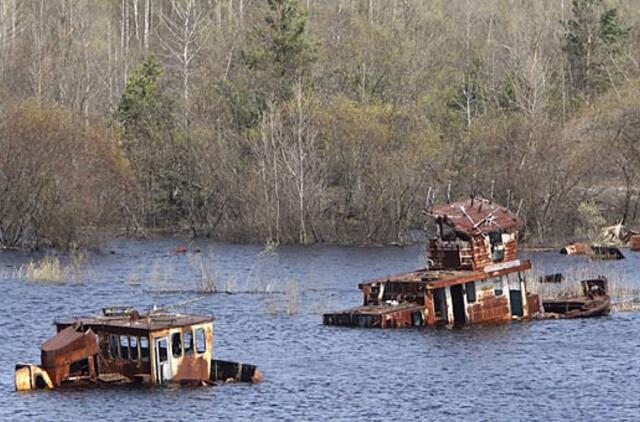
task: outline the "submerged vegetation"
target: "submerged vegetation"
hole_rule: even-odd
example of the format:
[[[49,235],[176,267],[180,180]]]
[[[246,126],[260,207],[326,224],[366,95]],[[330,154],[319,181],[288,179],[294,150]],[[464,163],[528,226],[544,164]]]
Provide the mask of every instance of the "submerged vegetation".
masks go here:
[[[32,259],[17,270],[16,277],[23,280],[33,282],[61,283],[64,282],[81,282],[84,276],[89,269],[87,267],[87,254],[81,251],[72,251],[69,256],[66,264],[62,264],[58,256],[50,255],[45,256],[37,260]]]
[[[369,244],[409,241],[411,229],[421,228],[420,210],[430,189],[437,202],[476,191],[514,208],[520,205],[530,241],[540,243],[593,231],[595,222],[623,219],[628,226],[637,222],[639,206],[640,155],[636,144],[640,131],[640,13],[635,2],[623,0],[585,0],[518,2],[507,0],[345,0],[337,2],[287,0],[201,1],[194,0],[41,2],[0,0],[0,242],[0,246],[31,248],[93,243],[102,231],[142,236],[150,230],[185,230],[196,236],[263,243],[269,251],[284,243],[327,242]],[[225,290],[224,282],[204,275],[202,290]]]
[[[608,293],[612,300],[612,308],[613,312],[640,311],[640,289],[632,287],[622,268],[617,270],[611,266],[605,266],[590,262],[590,263],[572,266],[561,269],[564,279],[561,283],[541,283],[537,281],[543,274],[537,269],[544,268],[543,262],[536,265],[527,286],[530,292],[538,294],[543,298],[556,299],[582,295],[581,281],[606,276],[609,284]]]

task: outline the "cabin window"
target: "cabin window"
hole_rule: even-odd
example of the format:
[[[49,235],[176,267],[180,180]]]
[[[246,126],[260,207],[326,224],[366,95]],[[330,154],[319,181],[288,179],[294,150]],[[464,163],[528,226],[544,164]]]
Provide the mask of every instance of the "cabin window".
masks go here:
[[[131,360],[136,360],[136,362],[139,358],[138,343],[138,338],[134,336],[130,336],[130,348]]]
[[[467,303],[472,303],[476,302],[476,293],[475,282],[469,282],[465,284],[465,290],[467,299]]]
[[[157,342],[158,350],[158,358],[161,363],[163,362],[167,362],[168,360],[168,349],[167,340],[163,338]]]
[[[187,355],[191,355],[193,352],[193,335],[191,330],[184,332],[184,354]]]
[[[491,257],[494,262],[498,262],[503,261],[505,253],[505,246],[502,240],[502,234],[499,232],[491,232],[489,236],[491,248]]]
[[[503,281],[502,277],[499,277],[494,280],[494,293],[496,297],[498,296],[502,296],[503,294]]]
[[[199,328],[195,330],[195,342],[196,352],[199,353],[204,353],[206,350],[205,331],[203,328]]]
[[[122,359],[129,359],[129,340],[128,336],[124,335],[120,335],[120,355]]]
[[[171,341],[172,343],[172,355],[177,358],[181,356],[182,354],[182,344],[181,333],[177,332],[179,333],[174,333],[173,332]]]
[[[144,336],[139,338],[140,353],[140,357],[141,361],[148,361],[149,359],[149,348],[148,337]]]
[[[118,339],[116,335],[110,335],[110,341],[109,339],[110,347],[110,354],[112,359],[116,359],[119,357],[118,350]]]

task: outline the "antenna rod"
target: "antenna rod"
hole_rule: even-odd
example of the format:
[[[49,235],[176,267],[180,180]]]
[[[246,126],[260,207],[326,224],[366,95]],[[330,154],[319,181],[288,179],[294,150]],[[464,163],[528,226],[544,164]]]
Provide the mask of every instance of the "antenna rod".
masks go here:
[[[451,180],[449,180],[447,190],[447,201],[448,203],[451,202],[450,194],[451,186]]]
[[[186,305],[200,301],[206,298],[204,297],[206,296],[202,296],[198,297],[181,302],[178,303],[157,308],[155,308],[149,313],[155,313],[159,312],[178,307],[186,306]]]

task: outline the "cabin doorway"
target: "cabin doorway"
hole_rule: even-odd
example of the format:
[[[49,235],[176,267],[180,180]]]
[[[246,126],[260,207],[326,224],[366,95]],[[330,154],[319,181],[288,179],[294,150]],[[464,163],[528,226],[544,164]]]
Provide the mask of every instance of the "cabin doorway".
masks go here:
[[[453,309],[453,315],[454,319],[453,323],[456,325],[461,325],[465,324],[466,320],[464,303],[463,292],[463,284],[457,284],[450,287],[452,305]]]
[[[521,290],[515,290],[509,289],[509,296],[511,307],[511,315],[516,316],[523,317],[523,307]]]
[[[511,273],[507,276],[509,291],[509,299],[511,311],[511,316],[522,317],[523,315],[522,284],[520,274]]]
[[[155,338],[155,357],[156,379],[156,383],[165,383],[171,380],[171,367],[169,349],[169,338],[165,335],[164,337]]]
[[[445,289],[443,288],[434,289],[433,298],[434,314],[436,323],[447,323],[447,311],[446,302]]]

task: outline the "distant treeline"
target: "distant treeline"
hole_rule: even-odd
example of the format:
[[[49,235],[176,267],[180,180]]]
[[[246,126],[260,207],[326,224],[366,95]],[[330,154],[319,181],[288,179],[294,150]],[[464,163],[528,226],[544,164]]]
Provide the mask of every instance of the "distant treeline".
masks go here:
[[[67,246],[86,243],[105,230],[134,235],[157,229],[188,231],[196,236],[273,245],[292,242],[383,243],[407,241],[409,231],[422,226],[421,212],[430,188],[437,201],[463,196],[476,192],[518,209],[526,221],[529,240],[538,243],[592,233],[599,225],[622,218],[632,227],[638,216],[640,164],[640,10],[637,1],[609,0],[335,0],[0,0],[0,245],[7,247]]]

